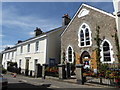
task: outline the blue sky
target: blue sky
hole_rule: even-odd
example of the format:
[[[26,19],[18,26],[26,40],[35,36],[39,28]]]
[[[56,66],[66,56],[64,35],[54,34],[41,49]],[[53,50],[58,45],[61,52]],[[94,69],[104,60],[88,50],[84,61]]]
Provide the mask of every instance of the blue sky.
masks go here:
[[[34,29],[37,27],[38,27],[45,32],[50,30],[61,26],[62,24],[62,16],[67,12],[72,19],[73,16],[76,12],[82,3],[83,2],[2,2],[2,32],[0,36],[1,39],[2,37],[2,46],[0,46],[1,50],[0,48],[0,52],[2,49],[3,48],[7,46],[11,46],[17,43],[18,40],[25,40],[29,38],[34,36],[33,33]],[[113,13],[114,9],[113,8],[113,3],[111,2],[91,2],[84,2],[87,4],[91,5],[95,7],[103,10],[107,12]]]

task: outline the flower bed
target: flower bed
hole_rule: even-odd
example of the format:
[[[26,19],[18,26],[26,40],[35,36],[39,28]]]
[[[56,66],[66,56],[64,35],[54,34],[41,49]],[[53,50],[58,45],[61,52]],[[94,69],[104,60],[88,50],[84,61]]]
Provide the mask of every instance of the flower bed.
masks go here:
[[[46,70],[46,75],[49,76],[58,77],[58,67],[54,66],[55,67],[47,67]]]

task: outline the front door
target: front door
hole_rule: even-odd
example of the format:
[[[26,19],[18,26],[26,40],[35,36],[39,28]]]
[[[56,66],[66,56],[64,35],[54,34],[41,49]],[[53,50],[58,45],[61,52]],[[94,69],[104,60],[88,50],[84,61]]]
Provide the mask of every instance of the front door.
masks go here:
[[[28,76],[29,70],[29,60],[27,58],[26,62],[25,71],[25,75]]]
[[[86,68],[90,69],[90,56],[88,52],[86,51],[84,51],[81,55],[80,60],[81,64],[84,64],[84,69],[88,69]]]

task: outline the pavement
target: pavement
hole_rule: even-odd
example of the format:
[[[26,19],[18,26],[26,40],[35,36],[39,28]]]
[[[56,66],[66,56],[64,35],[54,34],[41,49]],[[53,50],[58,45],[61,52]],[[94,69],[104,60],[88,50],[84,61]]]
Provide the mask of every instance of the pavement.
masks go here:
[[[54,88],[113,88],[111,89],[116,88],[108,85],[103,85],[92,83],[90,83],[88,82],[83,85],[77,84],[76,81],[75,77],[73,77],[69,79],[60,79],[56,77],[46,76],[46,78],[44,79],[40,78],[28,77],[21,75],[17,75],[16,78],[13,78],[11,75],[11,73],[7,73],[7,75],[4,75],[5,77],[9,79],[10,83],[8,84],[12,85],[9,87],[13,87],[15,86],[20,87],[24,85],[26,85],[25,87],[29,86],[27,87],[34,85],[40,86],[39,88],[43,87]],[[16,86],[16,82],[20,84],[18,84]],[[13,82],[13,86],[12,84]]]
[[[99,82],[99,79],[96,78],[95,77],[93,82],[93,79],[91,80],[91,78],[89,78],[89,80],[86,83],[83,84],[88,86],[100,87],[100,88],[115,88],[115,86],[111,86],[108,81],[105,80],[103,80],[103,83],[105,82],[105,83],[108,83],[108,84],[103,84],[102,85],[98,83]],[[52,79],[52,80],[56,80],[61,82],[68,82],[69,83],[79,84],[76,82],[77,80],[75,77],[72,77],[68,79],[60,79],[56,77],[52,77],[52,76],[46,76],[46,79]],[[96,81],[96,83],[94,83],[94,81]],[[106,81],[106,82],[105,82]]]

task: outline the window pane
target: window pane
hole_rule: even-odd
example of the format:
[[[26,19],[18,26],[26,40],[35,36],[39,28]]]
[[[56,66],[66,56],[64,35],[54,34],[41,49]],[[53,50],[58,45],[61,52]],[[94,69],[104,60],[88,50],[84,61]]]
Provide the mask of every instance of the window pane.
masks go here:
[[[80,37],[83,37],[84,39],[84,35],[83,30],[81,30],[80,35]]]
[[[89,31],[87,27],[85,30],[86,33],[89,33]]]
[[[107,52],[106,54],[104,51],[104,56],[110,56],[110,53]]]
[[[23,53],[23,46],[21,46],[21,53]]]
[[[28,44],[28,52],[30,52],[30,44]]]
[[[70,46],[68,49],[68,61],[70,61],[71,63],[72,59],[72,54],[73,56],[72,52],[72,48]]]
[[[86,41],[86,45],[90,45],[90,41]]]
[[[103,51],[109,51],[110,50],[108,46],[103,46]]]
[[[90,38],[88,37],[86,37],[86,40],[90,40]]]
[[[81,42],[81,46],[84,46],[84,42]]]
[[[36,51],[38,51],[39,47],[39,42],[36,42]]]
[[[21,69],[21,60],[19,60],[19,66]]]
[[[85,28],[87,26],[83,25],[82,28]]]
[[[104,61],[111,61],[111,58],[109,57],[105,57],[104,55]]]

